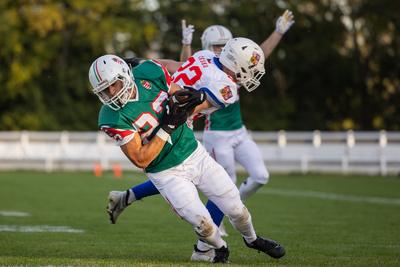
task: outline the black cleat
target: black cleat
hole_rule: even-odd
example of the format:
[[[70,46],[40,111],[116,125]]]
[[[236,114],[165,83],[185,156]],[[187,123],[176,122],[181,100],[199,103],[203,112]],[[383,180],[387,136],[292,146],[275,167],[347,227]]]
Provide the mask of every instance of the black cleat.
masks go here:
[[[215,249],[215,256],[212,262],[215,263],[229,263],[228,259],[229,257],[229,249],[227,247],[223,246],[221,248],[217,249]]]
[[[265,253],[272,257],[277,259],[282,257],[285,255],[285,251],[284,247],[275,241],[273,240],[264,238],[257,236],[257,239],[251,243],[250,244],[245,241],[247,240],[244,240],[245,243],[247,247],[252,248]]]

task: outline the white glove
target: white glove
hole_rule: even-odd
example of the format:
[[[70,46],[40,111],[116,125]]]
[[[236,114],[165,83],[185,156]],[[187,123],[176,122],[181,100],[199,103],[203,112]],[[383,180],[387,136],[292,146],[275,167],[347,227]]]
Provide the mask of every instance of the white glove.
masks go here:
[[[276,27],[275,31],[283,35],[284,34],[286,33],[295,22],[294,20],[294,16],[292,12],[288,10],[286,10],[283,14],[283,15],[278,18],[276,22]]]
[[[186,21],[184,20],[182,20],[182,44],[187,45],[191,45],[193,36],[193,33],[195,30],[193,25],[190,25],[186,26]]]

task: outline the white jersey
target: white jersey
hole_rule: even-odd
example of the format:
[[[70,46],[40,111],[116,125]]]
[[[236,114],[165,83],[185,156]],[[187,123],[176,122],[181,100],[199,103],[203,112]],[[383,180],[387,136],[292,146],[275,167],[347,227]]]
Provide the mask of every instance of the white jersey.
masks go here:
[[[209,114],[217,110],[225,107],[236,102],[238,99],[238,86],[229,75],[222,71],[222,66],[215,54],[212,52],[207,50],[203,50],[196,53],[187,60],[173,75],[173,82],[181,86],[181,87],[188,86],[198,90],[203,90],[207,95],[207,100],[214,106],[200,112],[204,114]]]

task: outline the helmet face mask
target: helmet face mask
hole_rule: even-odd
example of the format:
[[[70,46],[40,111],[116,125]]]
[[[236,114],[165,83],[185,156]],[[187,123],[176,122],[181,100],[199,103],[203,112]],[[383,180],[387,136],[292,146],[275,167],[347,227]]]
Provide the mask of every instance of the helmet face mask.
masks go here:
[[[100,57],[94,61],[89,70],[89,79],[93,89],[92,90],[94,94],[96,94],[102,103],[109,106],[112,110],[118,110],[124,106],[132,97],[135,85],[134,82],[134,78],[128,65],[119,57],[112,55],[106,55],[101,57]],[[111,95],[108,89],[111,85],[114,85],[117,81],[121,81],[121,88],[115,93]]]
[[[248,91],[250,92],[256,89],[260,84],[260,80],[265,73],[264,63],[265,61],[264,54],[262,50],[256,43],[249,39],[245,38],[234,38],[227,43],[223,49],[220,56],[220,61],[223,65],[234,73],[238,84],[242,86]]]
[[[233,38],[231,33],[226,27],[219,25],[212,25],[205,29],[203,33],[201,38],[202,46],[203,50],[209,50],[219,55],[219,50],[215,51],[213,46],[224,46],[229,40]]]

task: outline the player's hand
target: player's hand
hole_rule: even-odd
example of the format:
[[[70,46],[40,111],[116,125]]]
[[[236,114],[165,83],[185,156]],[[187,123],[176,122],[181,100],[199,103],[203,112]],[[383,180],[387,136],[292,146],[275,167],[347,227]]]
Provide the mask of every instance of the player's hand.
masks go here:
[[[193,25],[190,25],[186,26],[186,21],[184,20],[182,20],[182,44],[187,45],[191,45],[193,36],[193,33],[195,30]]]
[[[193,111],[196,106],[202,104],[206,99],[206,95],[204,91],[202,90],[197,90],[191,87],[185,86],[184,85],[184,89],[176,91],[171,97],[171,101],[178,106],[183,109],[189,114],[187,115],[191,115]]]
[[[283,35],[284,34],[286,33],[295,22],[294,20],[294,16],[292,12],[288,10],[286,10],[283,14],[283,15],[278,18],[276,22],[276,27],[275,31]]]
[[[181,125],[186,122],[188,115],[185,109],[180,108],[179,106],[169,101],[166,106],[166,111],[162,119],[161,127],[166,133],[170,134],[175,130]]]
[[[124,61],[129,65],[132,67],[135,67],[140,64],[144,61],[146,61],[142,58],[133,57],[131,58],[124,58]]]

